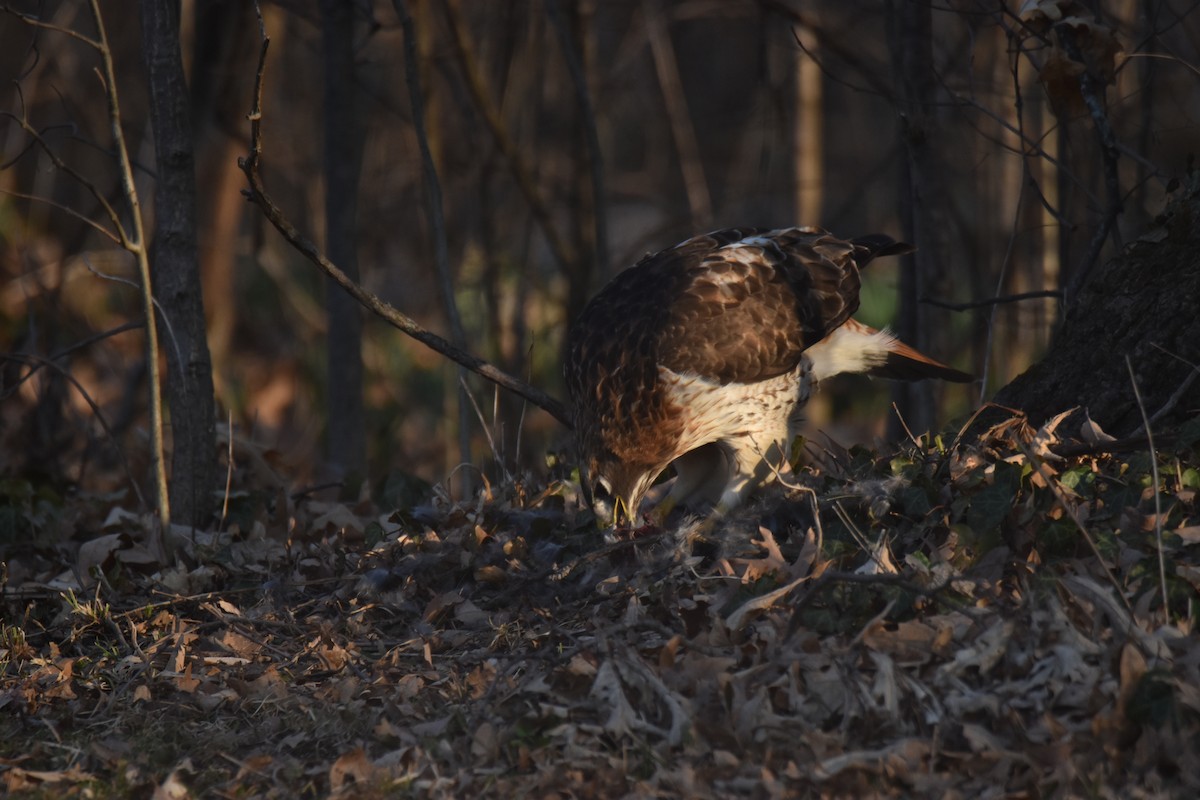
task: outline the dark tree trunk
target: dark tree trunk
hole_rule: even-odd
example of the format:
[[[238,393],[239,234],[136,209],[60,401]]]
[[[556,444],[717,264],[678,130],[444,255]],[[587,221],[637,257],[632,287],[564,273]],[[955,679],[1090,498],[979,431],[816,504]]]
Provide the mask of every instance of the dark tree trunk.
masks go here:
[[[212,370],[207,342],[197,254],[195,170],[188,95],[179,43],[179,3],[145,0],[141,5],[144,46],[156,158],[155,227],[151,257],[155,294],[167,323],[163,343],[168,358],[167,395],[170,411],[172,442],[170,501],[173,522],[201,527],[208,524],[215,501],[216,450]]]
[[[919,247],[916,253],[902,257],[896,334],[904,341],[929,354],[938,350],[929,342],[928,321],[923,318],[920,297],[940,294],[937,285],[942,279],[947,229],[946,192],[943,181],[948,169],[936,119],[937,79],[933,66],[932,15],[930,3],[913,0],[889,0],[889,36],[895,75],[895,100],[900,120],[899,128],[906,156],[900,190],[904,237]],[[913,383],[896,382],[892,398],[909,428],[918,434],[929,429],[934,421],[932,382],[922,381]],[[901,438],[902,432],[893,425],[892,438]]]
[[[1110,434],[1121,437],[1137,433],[1143,423],[1124,358],[1129,357],[1149,416],[1168,408],[1153,424],[1156,430],[1200,413],[1200,380],[1194,371],[1200,363],[1200,173],[1192,173],[1170,201],[1157,229],[1136,241],[1095,273],[1067,312],[1062,330],[1045,358],[999,391],[994,402],[1026,411],[1035,423],[1076,406],[1086,408],[1093,419]]]
[[[199,251],[208,327],[208,339],[218,397],[231,378],[234,335],[241,312],[237,294],[238,236],[249,207],[240,194],[245,178],[238,166],[238,157],[245,153],[245,115],[252,104],[253,64],[259,50],[258,28],[253,5],[242,0],[205,0],[193,4],[193,24],[190,81],[190,102],[197,162]]]
[[[330,258],[354,281],[359,281],[356,244],[357,195],[362,155],[362,126],[358,123],[355,96],[353,39],[355,4],[343,0],[321,0],[324,43],[324,151],[327,251]],[[362,359],[361,355],[362,319],[360,305],[331,280],[327,282],[326,308],[329,320],[328,347],[328,453],[330,464],[339,476],[364,477],[366,455]]]

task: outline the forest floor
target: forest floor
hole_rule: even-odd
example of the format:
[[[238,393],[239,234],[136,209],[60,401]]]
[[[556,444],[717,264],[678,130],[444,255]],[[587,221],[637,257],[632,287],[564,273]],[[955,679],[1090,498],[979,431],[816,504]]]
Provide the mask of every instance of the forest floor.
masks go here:
[[[148,515],[129,510],[126,495],[60,497],[9,479],[0,650],[0,785],[12,797],[755,797],[1191,797],[1200,796],[1200,639],[1194,631],[1200,599],[1200,419],[1185,427],[1154,455],[1048,425],[1039,431],[1014,418],[969,441],[928,436],[885,453],[824,447],[789,487],[777,487],[711,531],[689,522],[612,533],[599,532],[569,479],[534,488],[506,479],[476,502],[338,504],[289,494],[268,453],[239,442],[225,522],[215,531],[174,531],[167,559]]]

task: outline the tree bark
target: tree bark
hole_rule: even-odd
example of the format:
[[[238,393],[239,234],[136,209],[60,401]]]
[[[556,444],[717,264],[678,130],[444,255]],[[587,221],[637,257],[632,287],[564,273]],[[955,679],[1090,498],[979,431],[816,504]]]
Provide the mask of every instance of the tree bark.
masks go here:
[[[169,367],[167,389],[173,443],[170,500],[172,520],[178,524],[200,526],[208,524],[215,501],[216,449],[212,370],[207,342],[197,254],[195,171],[191,123],[179,41],[179,3],[144,0],[141,7],[144,45],[156,159],[155,226],[151,256],[154,292],[166,324],[164,341]]]
[[[1156,429],[1195,416],[1200,408],[1200,305],[1200,172],[1193,172],[1173,195],[1155,230],[1138,240],[1097,271],[1068,310],[1061,332],[1044,358],[997,393],[995,403],[1025,411],[1035,424],[1070,408],[1081,406],[1110,434],[1121,437],[1139,432],[1143,420],[1124,359],[1130,359],[1147,413]]]
[[[356,115],[353,40],[355,4],[340,0],[321,0],[321,12],[324,31],[324,147],[326,235],[328,256],[355,282],[359,281],[356,242],[357,196],[362,157],[362,128]],[[337,476],[354,475],[365,477],[366,452],[362,354],[362,319],[360,306],[331,280],[327,282],[326,308],[329,320],[327,368],[329,414],[328,429],[328,458]]]

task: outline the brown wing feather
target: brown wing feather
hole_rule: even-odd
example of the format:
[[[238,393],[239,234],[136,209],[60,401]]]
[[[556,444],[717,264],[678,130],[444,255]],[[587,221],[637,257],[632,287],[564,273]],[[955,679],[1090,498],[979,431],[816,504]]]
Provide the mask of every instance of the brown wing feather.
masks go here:
[[[780,375],[794,369],[803,351],[841,324],[858,308],[859,264],[895,243],[883,236],[863,244],[841,240],[817,229],[794,228],[774,231],[741,231],[741,238],[729,238],[707,252],[691,251],[692,261],[682,266],[687,278],[674,302],[662,309],[663,321],[656,338],[659,362],[672,370],[690,372],[716,381],[752,383]]]

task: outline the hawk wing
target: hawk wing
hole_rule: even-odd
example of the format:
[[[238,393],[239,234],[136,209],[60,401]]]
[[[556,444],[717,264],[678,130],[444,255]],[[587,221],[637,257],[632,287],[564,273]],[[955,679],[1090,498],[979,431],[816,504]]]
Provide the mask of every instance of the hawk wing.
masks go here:
[[[759,382],[792,371],[804,351],[844,324],[859,306],[860,268],[875,256],[908,251],[912,248],[880,235],[846,242],[815,228],[725,230],[697,237],[651,258],[647,265],[679,273],[678,286],[671,302],[660,308],[661,322],[654,339],[660,364],[676,372],[687,372],[722,384]]]

